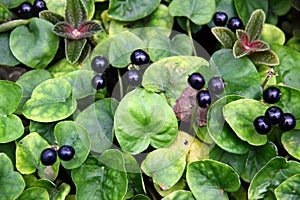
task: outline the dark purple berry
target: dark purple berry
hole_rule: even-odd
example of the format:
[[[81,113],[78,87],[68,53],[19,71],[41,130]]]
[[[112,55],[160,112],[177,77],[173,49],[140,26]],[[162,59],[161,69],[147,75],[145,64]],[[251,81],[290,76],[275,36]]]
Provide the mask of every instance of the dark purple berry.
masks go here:
[[[32,4],[28,2],[25,2],[21,4],[18,8],[17,13],[19,17],[19,18],[24,19],[28,19],[34,16],[34,12],[33,9],[34,11]]]
[[[223,93],[225,89],[226,84],[225,84],[224,80],[220,77],[214,77],[210,79],[208,83],[208,89],[211,94],[213,94],[217,95]]]
[[[103,73],[107,67],[108,66],[108,62],[106,58],[103,56],[97,56],[93,58],[91,62],[91,67],[93,70],[94,71],[97,73]]]
[[[127,76],[128,74],[128,81],[130,85],[136,85],[134,86],[141,84],[141,77],[140,72],[136,69],[131,69],[133,70],[129,70]]]
[[[209,92],[205,90],[201,90],[203,91],[198,92],[196,96],[197,102],[199,106],[199,107],[204,108],[210,107],[209,106],[211,103],[211,96]]]
[[[270,124],[274,125],[278,124],[281,121],[283,117],[283,113],[282,109],[276,106],[271,106],[273,107],[269,107],[265,112],[265,118]]]
[[[132,53],[130,57],[131,63],[137,65],[141,65],[148,64],[150,62],[150,58],[148,54],[143,50],[142,49],[138,49],[133,52]]]
[[[263,100],[267,103],[272,104],[276,103],[280,100],[281,96],[281,93],[279,89],[275,87],[270,87],[266,89],[263,92]]]
[[[294,116],[290,113],[285,113],[284,112],[283,117],[279,124],[279,128],[283,131],[289,131],[295,128],[296,124],[296,120]]]
[[[243,28],[243,24],[240,18],[236,17],[233,17],[229,19],[228,22],[227,26],[230,30],[234,32],[238,29],[242,29]]]
[[[39,12],[44,11],[42,10],[47,10],[46,4],[45,1],[41,0],[35,0],[33,4],[35,15],[38,16]]]
[[[203,76],[199,73],[195,72],[196,73],[191,73],[193,74],[189,75],[188,79],[188,82],[193,89],[199,90],[204,87],[205,83],[205,80]]]
[[[68,145],[64,145],[60,147],[58,151],[58,155],[61,160],[67,161],[71,160],[74,156],[75,155],[75,151],[73,147]]]
[[[260,116],[258,117],[253,121],[253,125],[254,125],[256,131],[260,134],[267,134],[271,129],[271,124],[266,120],[264,116]]]
[[[216,12],[213,17],[213,21],[216,26],[225,26],[227,22],[228,18],[227,14],[225,12],[219,11],[220,12]]]
[[[102,74],[96,74],[92,79],[91,83],[93,88],[98,89],[96,90],[103,89],[105,86],[105,80]]]
[[[57,156],[56,151],[50,148],[46,148],[48,149],[44,149],[41,154],[40,159],[42,164],[46,166],[52,165],[56,162],[57,158]]]

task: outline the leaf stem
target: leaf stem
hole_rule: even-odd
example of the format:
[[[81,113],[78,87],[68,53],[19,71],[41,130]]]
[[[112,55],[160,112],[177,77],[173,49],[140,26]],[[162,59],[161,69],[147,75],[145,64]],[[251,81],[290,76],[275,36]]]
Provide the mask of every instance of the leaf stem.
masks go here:
[[[192,35],[191,30],[190,20],[188,18],[186,23],[187,31],[187,32],[191,43],[194,55],[195,56],[197,56],[197,53],[195,48],[193,39]]]
[[[124,95],[123,86],[121,75],[120,71],[121,70],[117,69],[118,81],[119,81],[120,91],[120,99],[122,99]]]
[[[264,89],[270,79],[273,75],[277,75],[277,74],[273,68],[272,68],[268,70],[267,71],[266,77],[262,85],[262,89]]]

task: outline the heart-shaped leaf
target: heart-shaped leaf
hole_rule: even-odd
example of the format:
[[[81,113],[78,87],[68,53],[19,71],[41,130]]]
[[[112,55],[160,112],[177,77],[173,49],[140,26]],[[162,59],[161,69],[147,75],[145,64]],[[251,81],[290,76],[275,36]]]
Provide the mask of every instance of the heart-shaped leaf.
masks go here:
[[[161,199],[164,200],[169,200],[178,199],[191,200],[195,200],[194,196],[193,195],[190,191],[180,190],[178,190],[170,194],[163,198]]]
[[[223,46],[225,48],[233,48],[234,42],[236,41],[236,37],[234,33],[229,29],[225,27],[213,27],[211,30],[213,34],[216,38]]]
[[[24,191],[18,198],[20,200],[36,199],[45,200],[50,200],[50,197],[46,189],[38,187],[31,187],[33,188],[29,188]]]
[[[169,7],[169,11],[172,16],[186,17],[192,21],[194,23],[198,25],[202,25],[208,23],[211,19],[215,11],[215,1],[213,0],[188,0],[184,1],[178,0],[174,0],[170,3]]]
[[[266,199],[269,197],[274,198],[274,189],[278,187],[282,182],[292,176],[300,173],[300,165],[298,162],[292,161],[288,161],[284,158],[280,157],[276,157],[272,159],[261,169],[259,171],[254,177],[251,182],[248,190],[248,194],[249,200],[259,199],[266,198]]]
[[[63,77],[67,74],[74,71],[82,69],[82,67],[78,64],[70,64],[65,57],[64,59],[62,59],[47,69],[55,78],[62,77]]]
[[[76,199],[80,200],[81,199],[97,200],[100,199],[106,200],[117,199],[123,199],[126,193],[127,187],[127,178],[125,170],[125,164],[124,159],[121,152],[115,150],[108,150],[102,153],[97,164],[97,161],[92,163],[87,162],[78,168],[72,170],[72,179],[76,186]]]
[[[34,89],[32,93],[31,97],[25,104],[23,108],[22,113],[29,119],[39,122],[51,122],[60,120],[64,119],[68,117],[75,111],[77,102],[75,100],[71,95],[72,87],[66,80],[62,79],[50,79],[43,82]]]
[[[23,174],[29,174],[33,173],[37,170],[40,177],[43,178],[53,180],[57,177],[59,168],[59,159],[51,166],[45,166],[41,163],[40,158],[41,153],[44,149],[49,148],[50,148],[50,146],[47,141],[38,134],[39,133],[34,132],[27,135],[21,140],[17,143],[16,152],[16,168]]]
[[[265,14],[263,10],[261,9],[257,9],[252,13],[248,22],[245,28],[245,30],[249,36],[250,40],[250,41],[257,40],[258,40],[261,34],[263,27],[265,19]]]
[[[1,198],[6,199],[15,199],[21,194],[25,187],[25,183],[22,177],[19,173],[14,171],[13,163],[11,161],[8,156],[4,153],[0,153],[0,177],[1,177],[0,182],[1,186],[0,189],[0,194]]]
[[[91,151],[101,153],[111,147],[113,138],[113,133],[114,119],[115,111],[119,103],[113,99],[107,98],[105,99],[99,100],[92,104],[80,113],[77,117],[75,121],[86,129],[89,134],[91,141]]]
[[[158,149],[153,151],[148,154],[146,158],[142,163],[141,168],[145,174],[153,178],[153,182],[158,185],[164,190],[168,190],[178,182],[182,175],[184,171],[186,164],[186,157],[185,153],[181,150],[162,148],[164,149]]]
[[[271,24],[267,24],[265,23],[262,30],[261,36],[261,40],[265,41],[270,44],[274,43],[282,45],[284,45],[285,41],[285,35],[283,31],[279,28],[276,26]]]
[[[152,0],[151,2],[146,0],[138,0],[140,1],[134,0],[122,1],[114,0],[110,0],[109,3],[108,13],[109,17],[110,17],[116,20],[123,21],[135,21],[137,20],[145,17],[152,13],[155,9],[156,10],[159,5],[160,1],[158,0]]]
[[[11,51],[9,45],[9,33],[0,33],[0,50],[2,53],[0,55],[0,64],[2,65],[15,66],[20,63],[14,56]]]
[[[169,106],[164,98],[158,94],[150,92],[140,88],[127,93],[120,103],[116,111],[114,118],[115,127],[114,127],[117,140],[124,151],[126,151],[135,154],[142,152],[151,144],[154,148],[161,148],[168,147],[176,139],[178,126],[176,117],[171,107]],[[147,129],[147,132],[143,131]]]
[[[268,51],[259,52],[255,52],[248,56],[251,60],[253,63],[257,64],[261,64],[271,66],[275,66],[279,64],[279,59],[275,52],[271,50],[266,50]]]
[[[45,20],[37,18],[35,18],[30,21],[29,28],[25,26],[19,26],[12,31],[10,35],[10,47],[13,54],[19,61],[28,66],[32,68],[45,68],[51,62],[55,55],[57,51],[59,44],[59,38],[51,32],[53,25],[49,22]]]
[[[275,195],[277,199],[296,199],[300,198],[300,193],[298,190],[298,189],[300,186],[300,173],[289,178],[279,185],[275,190]]]
[[[240,186],[239,176],[230,166],[213,160],[208,159],[206,160],[202,160],[194,162],[189,164],[187,168],[187,172],[186,176],[188,185],[196,199],[205,199],[209,200],[218,199],[228,199],[227,192],[234,192],[238,190]]]
[[[66,57],[68,61],[72,64],[76,63],[79,59],[82,53],[87,42],[87,40],[86,38],[82,38],[84,39],[76,40],[65,39],[65,47]]]
[[[298,159],[300,159],[299,145],[296,145],[300,143],[300,136],[299,138],[300,133],[299,130],[292,130],[286,133],[282,134],[281,141],[285,150],[292,156]]]
[[[226,121],[234,131],[240,139],[247,142],[252,145],[258,146],[263,145],[267,142],[267,136],[257,133],[254,127],[253,122],[256,117],[264,115],[265,110],[268,108],[266,105],[258,101],[249,99],[239,99],[241,100],[234,101],[228,104],[223,107],[223,114]],[[251,112],[248,111],[251,110]]]

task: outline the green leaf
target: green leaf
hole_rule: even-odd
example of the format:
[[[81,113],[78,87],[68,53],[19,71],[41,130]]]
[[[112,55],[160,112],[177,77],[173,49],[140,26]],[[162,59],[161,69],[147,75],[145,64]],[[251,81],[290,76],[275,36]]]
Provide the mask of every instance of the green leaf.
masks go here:
[[[279,64],[279,59],[275,52],[271,50],[266,50],[268,51],[256,52],[255,52],[248,56],[251,60],[253,63],[258,64],[262,64],[270,66],[275,66]]]
[[[202,70],[206,72],[211,69],[205,66],[208,66],[208,62],[204,59],[200,57],[192,56],[174,56],[172,57],[164,58],[150,65],[145,72],[143,76],[143,80],[142,84],[145,89],[149,91],[156,92],[163,92],[168,100],[169,104],[173,107],[176,101],[184,91],[188,85],[187,81],[188,75],[196,71]],[[207,75],[205,72],[204,76]]]
[[[178,0],[174,0],[170,3],[169,7],[169,11],[172,16],[186,17],[191,20],[194,24],[201,25],[206,24],[211,21],[213,15],[215,11],[215,1],[213,0],[188,0],[184,1]]]
[[[19,117],[13,114],[10,114],[6,115],[0,114],[0,125],[1,123],[0,130],[0,143],[5,143],[13,141],[19,138],[23,135],[24,131],[23,123]]]
[[[159,185],[155,184],[154,185],[155,190],[159,193],[160,196],[164,197],[170,194],[175,191],[179,190],[183,190],[187,185],[185,179],[182,177],[174,186],[167,190],[164,190],[162,186],[162,189]]]
[[[78,167],[82,164],[83,164],[87,157],[90,151],[91,145],[91,143],[88,132],[84,129],[84,127],[75,122],[71,121],[64,121],[59,123],[55,126],[54,133],[56,138],[59,146],[68,145],[73,147],[75,151],[75,156],[69,161],[65,161],[61,160],[61,163],[64,168],[69,169],[73,169]]]
[[[70,24],[65,21],[61,21],[57,23],[56,23],[53,28],[52,30],[53,32],[54,33],[59,36],[62,37],[73,40],[74,39],[76,39],[77,35],[72,34],[74,33],[74,27]],[[80,34],[77,30],[76,34],[80,35]]]
[[[265,110],[269,107],[259,101],[254,100],[250,99],[239,99],[241,100],[234,101],[228,104],[223,107],[223,114],[226,121],[234,131],[240,139],[247,142],[252,145],[257,146],[264,145],[267,141],[267,136],[257,133],[253,125],[253,122],[256,117],[264,115]],[[248,111],[251,110],[251,112]]]
[[[251,41],[259,39],[260,36],[262,31],[265,19],[265,14],[263,10],[261,9],[257,9],[252,13],[248,22],[245,28],[245,30],[249,36],[250,40]]]
[[[0,195],[2,199],[12,200],[15,199],[21,194],[25,187],[25,183],[22,177],[18,172],[14,171],[14,167],[13,164],[9,158],[5,153],[0,153],[0,178],[1,176],[0,183],[1,184],[0,191]]]
[[[298,159],[300,159],[299,145],[296,145],[300,143],[300,139],[299,134],[300,136],[299,130],[292,130],[286,133],[282,134],[281,141],[284,148],[290,155]]]
[[[251,181],[248,191],[248,196],[249,200],[260,199],[269,197],[274,198],[275,198],[274,193],[274,189],[275,189],[285,180],[292,176],[300,173],[300,165],[298,162],[294,161],[288,161],[284,158],[280,157],[276,157],[272,159],[262,168],[261,168]]]
[[[0,33],[6,32],[11,30],[17,27],[22,25],[26,25],[30,23],[31,21],[31,19],[18,19],[10,21],[0,24]]]
[[[270,8],[269,6],[270,11],[269,12],[273,13],[278,16],[280,16],[284,15],[288,13],[292,6],[291,5],[291,1],[289,0],[270,0],[269,3]]]
[[[210,62],[210,66],[218,72],[224,80],[226,84],[226,95],[230,95],[232,94],[244,96],[248,98],[256,98],[261,92],[261,88],[259,74],[255,66],[248,58],[244,57],[235,59],[233,55],[232,50],[228,49],[224,49],[215,52],[212,56]]]
[[[84,5],[83,6],[82,0],[66,0],[65,14],[65,18],[66,22],[70,24],[75,28],[77,29],[80,25],[80,24],[86,20],[87,20],[87,12]]]
[[[258,9],[261,9],[265,12],[263,13],[268,13],[268,9],[269,5],[268,1],[254,0],[250,1],[244,0],[234,0],[234,4],[239,17],[240,17],[243,23],[246,24],[247,24],[248,20],[249,20],[252,13],[253,12]]]
[[[223,46],[225,48],[229,48],[229,49],[233,47],[235,40],[236,42],[236,37],[234,33],[229,29],[225,27],[213,27],[211,30],[213,34],[216,38]]]
[[[59,45],[59,38],[51,32],[53,25],[49,22],[45,20],[37,18],[35,18],[30,21],[29,28],[25,26],[19,26],[12,31],[10,35],[10,47],[13,54],[19,61],[28,66],[32,68],[46,68],[51,61],[54,57],[58,49]]]
[[[56,23],[64,21],[64,17],[56,13],[49,10],[46,10],[39,12],[39,17],[48,21],[52,23],[52,24],[56,24]]]
[[[76,63],[80,57],[82,53],[87,42],[87,40],[86,38],[82,38],[84,39],[76,40],[65,39],[65,47],[66,57],[69,63],[70,62],[72,64]]]
[[[12,53],[9,46],[9,33],[0,33],[0,50],[2,53],[0,55],[0,65],[16,66],[16,65],[20,63],[21,62],[17,60]]]
[[[46,189],[38,187],[31,187],[33,188],[29,188],[24,191],[18,198],[18,200],[24,200],[33,199],[46,200],[50,200],[50,197]]]
[[[300,173],[289,178],[279,185],[275,190],[275,195],[277,199],[296,199],[300,198],[300,193],[298,190],[298,189],[300,186]]]
[[[105,200],[118,199],[123,199],[126,193],[127,187],[127,179],[125,169],[125,164],[124,159],[121,152],[112,149],[106,151],[102,153],[99,159],[100,163],[89,163],[87,162],[78,168],[72,170],[72,179],[76,186],[76,200],[83,200],[87,199],[92,200],[97,200],[101,199]]]
[[[71,95],[72,86],[65,80],[61,79],[50,79],[43,82],[34,89],[31,97],[25,104],[22,111],[23,115],[32,120],[39,122],[49,122],[58,121],[66,118],[70,116],[75,111],[76,107],[76,103],[75,99]]]
[[[152,62],[153,61],[154,62],[166,57],[177,56],[181,55],[186,56],[191,56],[193,52],[192,48],[190,44],[190,41],[188,36],[184,34],[178,34],[175,36],[170,40],[168,36],[160,35],[151,39],[150,39],[148,48],[149,50],[149,54]]]
[[[205,199],[209,200],[218,199],[228,199],[227,192],[234,192],[238,190],[240,186],[239,176],[230,166],[213,160],[208,159],[194,162],[189,164],[187,168],[187,172],[186,176],[188,185],[196,199]]]
[[[42,178],[53,180],[57,177],[59,168],[59,159],[51,166],[45,166],[41,163],[40,159],[40,155],[43,150],[50,147],[50,146],[47,141],[38,134],[39,133],[33,132],[35,133],[30,133],[17,143],[16,152],[16,167],[20,173],[25,174],[30,174],[34,173],[37,168],[39,176]]]
[[[300,84],[299,80],[300,74],[300,70],[296,70],[298,65],[296,64],[300,62],[300,53],[290,48],[283,46],[275,44],[271,46],[275,52],[278,56],[280,60],[280,64],[279,65],[274,67],[274,70],[277,72],[278,76],[276,77],[277,81],[277,83],[281,83],[295,88],[300,88]]]
[[[54,12],[61,16],[65,15],[65,6],[66,2],[65,0],[61,0],[51,1],[48,0],[46,1],[48,10],[52,11],[56,11]]]
[[[133,200],[152,200],[150,198],[145,195],[141,194],[139,194],[135,195],[132,199]]]
[[[163,198],[161,199],[164,200],[172,200],[174,199],[195,200],[194,196],[193,195],[190,191],[180,190],[178,190],[174,192]]]
[[[152,0],[151,2],[146,0],[139,0],[141,1],[133,0],[124,1],[114,0],[109,0],[108,16],[116,20],[123,21],[135,21],[139,19],[141,19],[149,15],[155,10],[158,8],[160,1],[158,0]]]
[[[23,1],[21,0],[9,1],[11,0],[0,0],[1,5],[2,4],[9,9],[12,8],[14,8],[21,4]]]
[[[56,140],[54,134],[54,128],[56,124],[57,123],[41,123],[33,121],[30,121],[29,130],[31,132],[36,132],[40,134],[43,138],[47,140],[49,144],[55,144]]]
[[[69,73],[83,68],[78,64],[70,64],[66,58],[64,58],[62,59],[50,67],[49,66],[48,71],[56,78],[60,77],[64,77],[65,75]]]
[[[91,151],[101,153],[106,150],[110,148],[112,144],[113,136],[114,117],[115,111],[118,105],[117,101],[113,99],[106,98],[106,99],[99,100],[92,104],[78,115],[75,121],[86,129],[89,134],[91,141]]]
[[[168,190],[177,183],[183,174],[186,164],[186,157],[185,152],[181,150],[163,148],[159,149],[153,151],[148,154],[146,158],[142,163],[141,168],[146,175],[152,177],[154,183],[159,185],[162,190]]]
[[[248,53],[249,55],[249,51],[248,50],[244,50],[243,46],[243,42],[241,40],[237,40],[234,44],[233,49],[233,54],[235,58],[240,58],[247,55]]]
[[[300,40],[295,37],[293,37],[289,39],[286,43],[286,47],[288,47],[297,51],[300,52]]]
[[[249,150],[250,145],[247,143],[239,139],[234,132],[230,127],[225,121],[223,116],[222,109],[226,104],[230,103],[243,98],[244,97],[233,95],[229,95],[231,96],[226,96],[220,99],[211,105],[207,115],[207,124],[208,132],[210,136],[217,145],[222,149],[228,152],[236,154],[246,154]]]
[[[114,118],[115,127],[114,128],[117,139],[121,147],[124,151],[136,154],[145,150],[150,144],[156,148],[161,148],[168,147],[176,139],[178,126],[176,117],[171,107],[169,106],[164,98],[158,94],[149,92],[143,89],[139,88],[126,94],[120,103],[116,111]]]
[[[275,43],[282,45],[284,45],[285,41],[285,35],[283,31],[281,29],[274,25],[268,24],[264,24],[262,31],[261,38],[263,40],[270,44]]]
[[[22,94],[22,90],[20,86],[12,82],[4,80],[0,80],[0,94],[1,98],[0,105],[0,114],[3,115],[11,114],[16,110],[21,99]]]

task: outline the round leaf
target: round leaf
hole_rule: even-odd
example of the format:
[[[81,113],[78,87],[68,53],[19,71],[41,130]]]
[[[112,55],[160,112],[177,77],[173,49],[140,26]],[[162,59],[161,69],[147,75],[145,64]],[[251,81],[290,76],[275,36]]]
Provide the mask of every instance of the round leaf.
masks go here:
[[[22,90],[20,86],[12,82],[4,80],[0,80],[0,94],[1,98],[0,103],[0,114],[4,114],[3,115],[7,114],[11,114],[16,111],[16,110],[21,99],[22,94]]]
[[[264,24],[261,35],[261,37],[260,39],[265,41],[270,44],[275,43],[282,45],[284,45],[285,41],[285,35],[283,31],[279,28],[273,25],[269,24]]]
[[[25,26],[19,26],[12,31],[10,35],[10,44],[11,50],[14,56],[20,61],[24,64],[30,67],[35,68],[45,68],[51,61],[54,57],[58,48],[59,44],[59,37],[52,33],[52,29],[53,25],[49,22],[45,20],[37,18],[34,18],[30,23],[28,28]]]
[[[50,79],[43,82],[35,88],[30,99],[26,102],[23,108],[22,113],[29,119],[39,122],[51,122],[60,120],[64,119],[68,117],[75,111],[76,107],[76,101],[71,95],[72,86],[64,79]]]
[[[0,50],[2,53],[0,55],[0,64],[2,65],[15,66],[20,63],[14,56],[11,51],[9,45],[9,33],[1,33],[0,36]]]
[[[223,114],[226,121],[234,131],[240,139],[247,142],[252,145],[258,146],[266,144],[267,140],[267,135],[262,135],[256,132],[254,127],[253,122],[256,117],[264,115],[265,111],[268,107],[264,104],[258,101],[249,99],[239,99],[241,100],[234,101],[228,104],[223,107]]]
[[[143,151],[151,144],[153,147],[158,148],[168,147],[176,139],[178,126],[176,117],[171,107],[169,106],[164,98],[158,94],[149,92],[143,89],[135,89],[126,95],[119,104],[114,117],[115,123],[115,133],[118,141],[122,149],[133,154],[139,153]]]
[[[300,197],[300,193],[298,189],[300,186],[300,173],[289,178],[281,184],[275,189],[275,195],[277,199],[299,199]]]
[[[186,163],[186,158],[185,153],[181,150],[162,148],[164,149],[158,149],[153,151],[148,154],[146,158],[142,163],[141,167],[145,174],[152,177],[154,183],[160,185],[158,186],[164,190],[168,190],[178,182],[182,175],[185,169]]]
[[[189,164],[187,168],[187,175],[186,173],[187,182],[192,192],[196,199],[205,199],[209,200],[218,199],[228,199],[227,192],[234,192],[238,190],[240,186],[239,175],[228,165],[212,160],[200,160],[202,161],[197,161]]]
[[[13,164],[7,155],[3,153],[0,153],[0,180],[1,187],[0,188],[0,195],[2,199],[12,200],[15,199],[21,194],[25,187],[25,183],[22,177],[19,173],[14,171],[14,167]]]
[[[72,121],[64,121],[59,123],[55,126],[54,133],[56,138],[59,145],[60,146],[64,145],[68,145],[74,148],[75,152],[75,156],[69,161],[65,161],[61,160],[61,163],[65,169],[71,169],[79,167],[86,159],[89,153],[91,145],[90,139],[87,131],[80,125]]]
[[[26,136],[21,140],[17,143],[16,152],[16,168],[23,174],[29,174],[33,173],[38,169],[39,176],[42,178],[53,180],[57,177],[58,173],[59,165],[59,159],[51,166],[45,166],[41,163],[40,159],[40,155],[43,150],[50,147],[50,146],[47,141],[38,134],[39,133],[34,132]]]
[[[27,188],[19,197],[18,200],[26,200],[33,199],[46,200],[50,200],[50,197],[46,189],[38,187]]]
[[[194,196],[193,195],[190,191],[180,190],[178,190],[174,192],[163,198],[162,200],[172,200],[174,199],[195,200]]]
[[[286,133],[283,133],[281,139],[282,144],[285,150],[292,156],[298,159],[300,159],[300,130],[298,129],[296,130],[292,130]]]
[[[20,118],[17,116],[13,114],[5,115],[0,114],[0,143],[5,143],[13,141],[22,136],[24,132],[24,129],[23,124]]]
[[[110,148],[112,144],[113,136],[114,117],[115,111],[118,105],[117,101],[113,99],[106,98],[95,102],[96,103],[92,104],[78,115],[75,121],[84,127],[88,133],[91,140],[91,151],[101,153],[106,150]]]

